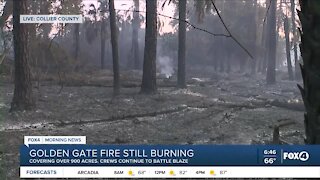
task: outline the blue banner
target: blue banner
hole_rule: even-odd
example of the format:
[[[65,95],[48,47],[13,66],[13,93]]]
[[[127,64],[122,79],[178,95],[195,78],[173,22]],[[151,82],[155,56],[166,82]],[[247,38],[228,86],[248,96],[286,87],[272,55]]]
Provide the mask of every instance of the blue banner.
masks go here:
[[[320,145],[282,145],[278,146],[272,145],[186,145],[29,145],[29,147],[23,145],[20,149],[20,165],[23,166],[320,166]]]

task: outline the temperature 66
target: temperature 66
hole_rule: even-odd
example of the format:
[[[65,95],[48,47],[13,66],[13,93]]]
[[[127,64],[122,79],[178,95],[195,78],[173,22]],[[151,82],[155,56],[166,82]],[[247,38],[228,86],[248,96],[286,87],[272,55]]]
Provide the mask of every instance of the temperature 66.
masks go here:
[[[276,160],[276,158],[270,158],[266,157],[268,158],[264,158],[264,164],[273,164]]]

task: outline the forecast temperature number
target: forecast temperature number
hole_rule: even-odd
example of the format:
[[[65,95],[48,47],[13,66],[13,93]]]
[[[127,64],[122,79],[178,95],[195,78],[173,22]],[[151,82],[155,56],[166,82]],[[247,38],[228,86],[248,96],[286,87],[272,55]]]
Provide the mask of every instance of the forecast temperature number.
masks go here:
[[[269,150],[264,150],[263,153],[263,164],[267,165],[271,165],[275,163],[277,159],[277,151],[273,149],[267,149]]]

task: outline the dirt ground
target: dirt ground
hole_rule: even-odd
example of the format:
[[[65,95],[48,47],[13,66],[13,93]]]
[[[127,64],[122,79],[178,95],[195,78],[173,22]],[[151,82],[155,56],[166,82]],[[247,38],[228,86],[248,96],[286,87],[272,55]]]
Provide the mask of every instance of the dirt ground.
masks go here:
[[[0,132],[0,145],[1,179],[19,179],[19,146],[23,144],[23,135],[80,135],[87,136],[87,144],[265,144],[272,143],[274,127],[280,124],[280,142],[287,144],[302,144],[304,135],[303,116],[304,109],[297,83],[279,79],[276,85],[266,86],[264,76],[258,75],[254,78],[245,74],[233,74],[229,76],[223,74],[188,76],[188,87],[184,89],[175,89],[174,84],[174,79],[159,78],[159,93],[152,95],[145,95],[139,94],[139,86],[140,80],[137,72],[124,72],[122,76],[123,82],[120,96],[112,97],[112,75],[108,72],[100,72],[95,74],[84,75],[81,80],[65,80],[63,88],[56,82],[47,80],[41,82],[39,87],[35,86],[34,93],[37,100],[37,107],[34,111],[9,113],[10,104],[13,93],[13,84],[7,81],[1,82],[0,89],[1,93],[0,110],[1,115]]]

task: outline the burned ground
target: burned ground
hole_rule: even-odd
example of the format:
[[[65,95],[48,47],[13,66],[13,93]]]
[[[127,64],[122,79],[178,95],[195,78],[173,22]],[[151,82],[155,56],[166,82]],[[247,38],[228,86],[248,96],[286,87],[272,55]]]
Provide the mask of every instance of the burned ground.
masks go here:
[[[1,163],[1,171],[4,177],[10,179],[17,179],[19,175],[19,146],[23,144],[23,135],[82,135],[87,137],[87,144],[266,144],[279,142],[286,144],[302,144],[304,132],[303,119],[304,108],[299,91],[295,85],[298,83],[280,79],[276,85],[267,86],[263,75],[258,75],[253,78],[245,74],[231,74],[227,76],[222,74],[207,75],[197,72],[198,76],[189,76],[187,89],[178,89],[174,87],[175,79],[158,78],[158,94],[144,95],[139,93],[139,88],[141,73],[136,71],[127,71],[122,73],[122,83],[121,96],[112,97],[112,74],[108,71],[100,71],[100,73],[75,75],[68,79],[63,79],[63,89],[59,84],[59,80],[49,79],[42,80],[39,87],[34,84],[34,94],[37,100],[37,108],[33,111],[9,113],[13,90],[13,84],[4,78],[1,84],[1,99],[0,110],[2,115],[0,127],[1,149],[0,153]],[[277,138],[276,126],[280,126],[280,139]],[[276,135],[275,140],[272,134]]]

